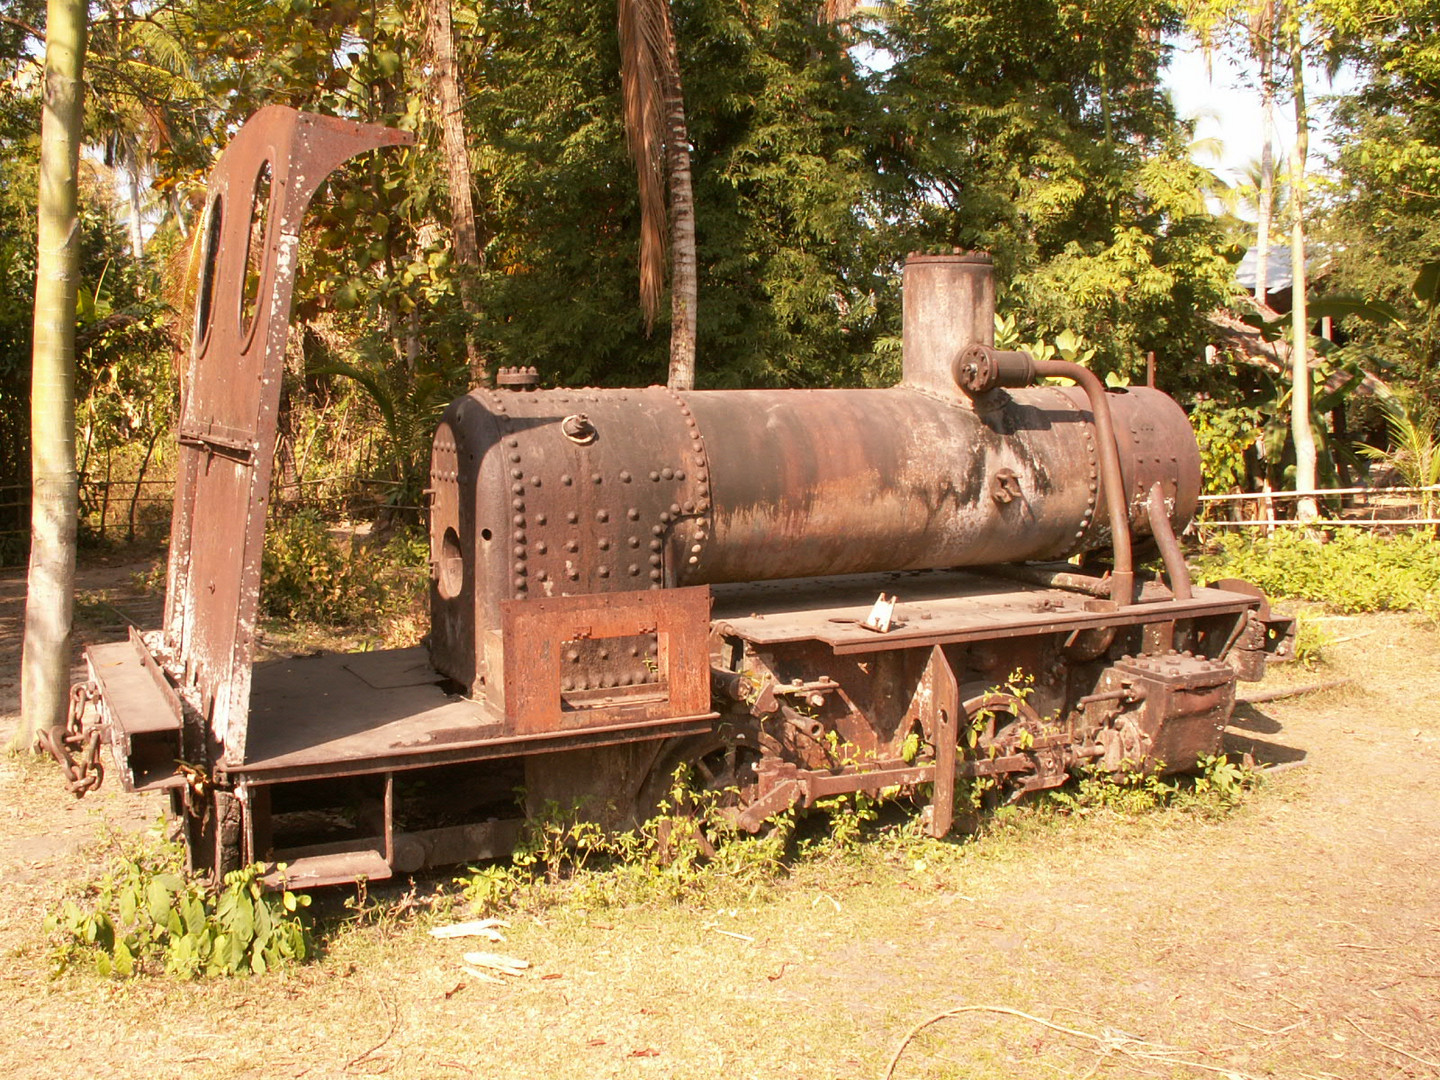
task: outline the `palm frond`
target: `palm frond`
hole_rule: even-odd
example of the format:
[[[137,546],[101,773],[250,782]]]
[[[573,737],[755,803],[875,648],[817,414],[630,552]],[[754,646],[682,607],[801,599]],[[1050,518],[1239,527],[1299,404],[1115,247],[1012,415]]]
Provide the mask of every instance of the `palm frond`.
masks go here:
[[[641,213],[640,262],[640,300],[648,331],[652,327],[664,291],[667,227],[664,154],[665,150],[665,83],[667,0],[618,0],[618,15],[624,119],[627,145],[636,165]]]

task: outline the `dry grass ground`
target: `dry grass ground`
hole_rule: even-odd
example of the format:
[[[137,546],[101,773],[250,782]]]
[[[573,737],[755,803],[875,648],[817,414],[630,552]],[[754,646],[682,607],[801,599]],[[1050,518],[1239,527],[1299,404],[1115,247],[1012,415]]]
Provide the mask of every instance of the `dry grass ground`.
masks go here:
[[[156,978],[117,984],[75,971],[53,979],[39,922],[66,884],[94,872],[102,827],[142,828],[159,806],[106,789],[78,804],[64,795],[51,767],[0,760],[0,1006],[13,1032],[0,1046],[0,1073],[16,1077],[452,1077],[881,1078],[900,1040],[919,1022],[952,1006],[1004,1006],[1099,1038],[1075,1037],[1009,1013],[966,1013],[923,1029],[903,1052],[895,1077],[1202,1076],[1373,1078],[1440,1077],[1440,710],[1440,635],[1414,618],[1379,616],[1332,622],[1329,670],[1276,672],[1276,683],[1352,675],[1354,687],[1244,709],[1231,736],[1273,758],[1302,758],[1225,816],[1171,810],[1128,819],[1100,809],[1083,816],[1021,815],[974,842],[907,846],[885,843],[801,865],[790,878],[725,905],[641,906],[517,917],[499,949],[533,963],[525,976],[492,986],[460,972],[461,944],[433,940],[417,922],[382,918],[338,932],[320,964],[264,978],[182,983]],[[19,582],[0,578],[0,739],[14,722]],[[128,573],[86,571],[90,620],[155,603],[127,592]],[[1184,1066],[1156,1046],[1189,1050]]]

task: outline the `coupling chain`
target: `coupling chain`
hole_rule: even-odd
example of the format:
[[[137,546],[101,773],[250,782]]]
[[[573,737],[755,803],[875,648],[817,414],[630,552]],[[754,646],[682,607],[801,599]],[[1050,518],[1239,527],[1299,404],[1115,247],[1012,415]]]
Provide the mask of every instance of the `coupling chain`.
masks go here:
[[[38,740],[58,762],[64,774],[67,788],[77,799],[100,787],[104,778],[104,766],[101,756],[101,730],[98,724],[87,728],[83,722],[87,706],[101,697],[97,686],[92,680],[74,684],[71,689],[68,715],[65,725],[39,731]]]

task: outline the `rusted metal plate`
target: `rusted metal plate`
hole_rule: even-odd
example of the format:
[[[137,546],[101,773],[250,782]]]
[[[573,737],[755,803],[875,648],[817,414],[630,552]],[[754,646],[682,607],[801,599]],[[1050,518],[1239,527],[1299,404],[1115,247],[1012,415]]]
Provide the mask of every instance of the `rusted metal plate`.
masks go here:
[[[761,645],[812,640],[826,643],[838,654],[869,652],[1091,628],[1118,624],[1133,625],[1239,612],[1254,605],[1250,598],[1213,589],[1195,589],[1191,601],[1171,601],[1163,590],[1153,587],[1141,597],[1142,603],[1118,613],[1088,610],[1088,597],[1064,590],[1002,582],[975,573],[958,572],[870,575],[715,588],[714,616],[718,629]],[[861,626],[879,592],[898,595],[896,628],[882,635]]]
[[[175,763],[180,754],[181,705],[168,685],[155,679],[158,670],[137,637],[129,641],[95,646],[86,649],[86,660],[90,675],[99,692],[101,713],[109,722],[109,735],[114,759],[119,767],[122,786],[128,791],[165,789],[183,782],[176,772]]]
[[[367,678],[383,681],[376,673],[406,669],[425,654],[421,648],[390,653],[334,654],[266,662],[255,667],[249,757],[244,763],[227,767],[231,779],[261,782],[371,773],[688,734],[709,730],[713,720],[708,701],[691,713],[616,721],[576,731],[550,729],[518,735],[490,705],[447,693],[434,671],[430,685],[407,684],[376,689]]]
[[[704,587],[504,602],[502,606],[506,725],[517,735],[558,731],[703,714],[710,712],[710,679],[708,657],[710,594]],[[619,675],[640,664],[646,655],[640,641],[654,636],[653,673],[642,679]],[[615,676],[577,688],[566,670],[615,671]],[[627,654],[619,658],[606,655],[610,651]],[[622,668],[610,666],[618,659]]]
[[[345,160],[365,150],[413,141],[408,133],[270,106],[256,114],[234,137],[213,170],[209,184],[193,348],[183,388],[179,435],[180,446],[165,621],[168,642],[183,663],[186,680],[198,688],[201,707],[228,761],[244,759],[254,631],[279,397],[301,225],[308,203],[322,181]]]

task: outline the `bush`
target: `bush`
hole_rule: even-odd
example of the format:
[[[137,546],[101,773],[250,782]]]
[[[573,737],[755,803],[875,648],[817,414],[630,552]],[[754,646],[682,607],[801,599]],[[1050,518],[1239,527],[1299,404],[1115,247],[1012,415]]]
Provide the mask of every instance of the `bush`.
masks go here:
[[[425,576],[418,569],[426,564],[428,549],[424,536],[413,532],[399,532],[382,545],[337,541],[331,527],[313,510],[302,510],[272,525],[267,532],[263,564],[262,604],[267,616],[337,626],[376,623],[400,614],[419,603],[424,591]]]
[[[101,976],[122,978],[155,971],[186,977],[256,973],[314,958],[314,945],[303,911],[311,901],[305,894],[269,891],[261,881],[262,867],[258,864],[228,874],[218,892],[210,892],[183,872],[183,851],[171,843],[156,849],[140,839],[125,841],[110,871],[78,899],[70,899],[45,920],[46,931],[60,936],[55,955],[57,971],[90,957]]]
[[[1392,535],[1345,529],[1325,538],[1314,538],[1298,528],[1262,538],[1223,536],[1196,561],[1198,576],[1207,581],[1236,576],[1252,582],[1273,598],[1291,598],[1320,602],[1340,612],[1417,611],[1440,618],[1440,544],[1426,532],[1412,531]]]

